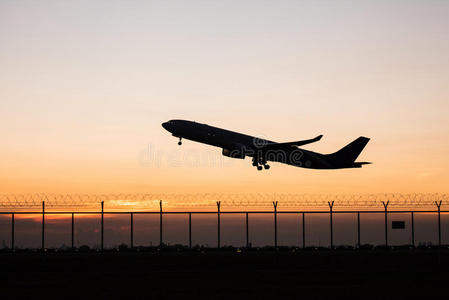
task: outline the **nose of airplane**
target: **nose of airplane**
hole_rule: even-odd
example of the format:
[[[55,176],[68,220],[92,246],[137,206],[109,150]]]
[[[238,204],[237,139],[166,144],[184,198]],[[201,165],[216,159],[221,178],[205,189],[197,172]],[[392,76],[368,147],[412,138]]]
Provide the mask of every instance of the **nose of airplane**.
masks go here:
[[[165,122],[161,124],[163,128],[167,130],[168,131],[170,131],[171,127],[171,126],[170,122]]]

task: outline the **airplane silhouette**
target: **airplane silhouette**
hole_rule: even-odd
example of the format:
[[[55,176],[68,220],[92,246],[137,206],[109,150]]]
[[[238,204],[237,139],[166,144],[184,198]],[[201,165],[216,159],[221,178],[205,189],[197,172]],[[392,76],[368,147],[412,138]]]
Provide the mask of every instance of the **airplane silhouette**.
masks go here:
[[[172,133],[172,135],[179,138],[178,146],[182,144],[182,138],[222,148],[222,154],[227,157],[243,159],[247,156],[252,157],[252,165],[256,167],[260,172],[263,168],[269,169],[268,161],[278,162],[294,166],[312,169],[328,169],[359,168],[366,164],[370,164],[370,162],[355,162],[355,161],[370,139],[362,136],[358,138],[335,153],[329,154],[322,154],[298,148],[298,147],[318,141],[322,138],[322,134],[312,139],[299,141],[279,143],[219,128],[195,122],[184,120],[171,120],[162,124],[163,128]]]

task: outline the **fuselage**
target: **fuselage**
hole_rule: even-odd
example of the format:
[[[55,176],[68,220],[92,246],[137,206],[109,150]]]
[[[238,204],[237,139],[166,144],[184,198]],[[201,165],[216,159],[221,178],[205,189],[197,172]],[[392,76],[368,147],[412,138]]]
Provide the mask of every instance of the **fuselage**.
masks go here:
[[[261,152],[264,146],[271,144],[275,144],[276,142],[212,126],[205,124],[184,120],[171,120],[161,125],[174,136],[214,146],[230,151],[243,149],[245,156],[253,157]],[[343,166],[333,165],[326,155],[294,147],[290,149],[263,151],[262,155],[266,161],[278,162],[300,167],[316,169],[331,169],[342,168]]]

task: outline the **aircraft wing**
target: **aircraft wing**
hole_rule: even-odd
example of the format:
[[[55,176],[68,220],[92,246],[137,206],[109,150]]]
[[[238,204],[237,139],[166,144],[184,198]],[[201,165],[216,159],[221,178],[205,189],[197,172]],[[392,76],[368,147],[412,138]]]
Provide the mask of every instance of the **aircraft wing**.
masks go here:
[[[320,140],[323,136],[324,135],[320,135],[316,137],[315,138],[306,140],[290,142],[282,143],[276,143],[268,144],[263,147],[263,149],[269,150],[273,150],[284,149],[295,146],[300,146],[316,142]]]

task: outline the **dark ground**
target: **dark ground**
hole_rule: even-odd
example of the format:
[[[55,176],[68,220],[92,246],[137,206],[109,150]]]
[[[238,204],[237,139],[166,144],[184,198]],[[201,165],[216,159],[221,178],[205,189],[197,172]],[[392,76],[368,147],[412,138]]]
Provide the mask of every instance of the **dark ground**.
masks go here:
[[[45,255],[37,253],[0,253],[0,299],[38,299],[47,298],[70,299],[112,299],[257,299],[291,299],[295,298],[312,299],[424,299],[437,296],[449,295],[449,250],[369,250],[353,251],[343,250],[331,252],[327,250],[313,251],[291,252],[256,251],[245,253],[208,251],[204,253],[199,252],[125,253],[49,253]]]

